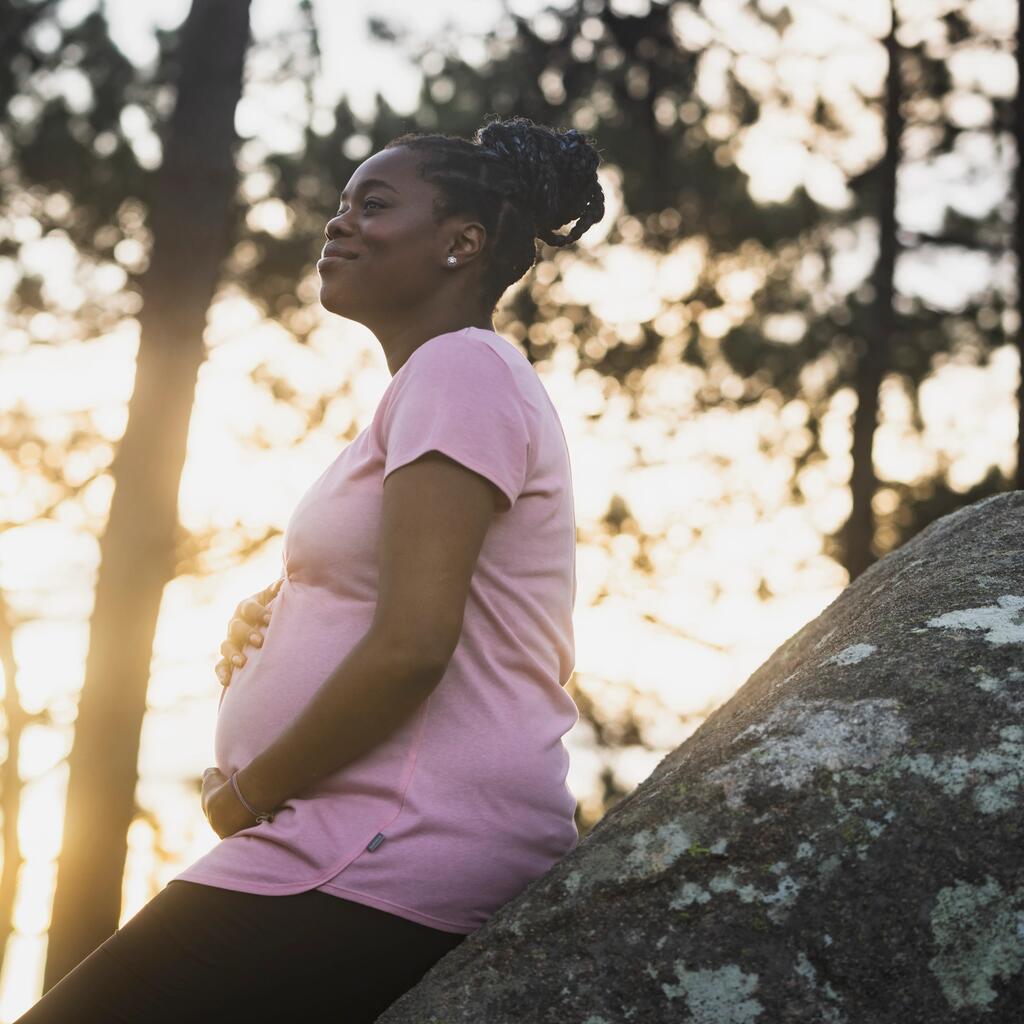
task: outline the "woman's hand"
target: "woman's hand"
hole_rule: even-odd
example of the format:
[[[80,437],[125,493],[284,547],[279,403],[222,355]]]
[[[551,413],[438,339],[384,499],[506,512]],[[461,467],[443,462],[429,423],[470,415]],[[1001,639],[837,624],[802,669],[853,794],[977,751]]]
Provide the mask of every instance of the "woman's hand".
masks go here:
[[[220,651],[223,656],[214,667],[221,685],[227,687],[234,668],[244,666],[246,658],[241,649],[249,642],[258,647],[262,646],[263,640],[262,627],[269,623],[271,613],[266,607],[278,591],[284,579],[278,579],[270,586],[250,597],[243,600],[237,607],[228,627],[227,639],[220,645]]]
[[[220,838],[225,838],[243,829],[257,824],[257,820],[239,801],[228,778],[216,766],[205,769],[202,778],[201,802],[203,810],[211,826]]]

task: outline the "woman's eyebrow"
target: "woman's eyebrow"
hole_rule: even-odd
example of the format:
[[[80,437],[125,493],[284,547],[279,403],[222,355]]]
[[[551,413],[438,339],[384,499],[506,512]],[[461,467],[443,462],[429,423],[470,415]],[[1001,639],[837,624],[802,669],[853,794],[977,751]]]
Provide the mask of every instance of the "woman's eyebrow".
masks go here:
[[[385,188],[389,189],[397,194],[399,190],[383,179],[377,178],[367,178],[356,187],[356,191],[362,188],[373,186]],[[344,189],[339,196],[343,201],[347,193]]]

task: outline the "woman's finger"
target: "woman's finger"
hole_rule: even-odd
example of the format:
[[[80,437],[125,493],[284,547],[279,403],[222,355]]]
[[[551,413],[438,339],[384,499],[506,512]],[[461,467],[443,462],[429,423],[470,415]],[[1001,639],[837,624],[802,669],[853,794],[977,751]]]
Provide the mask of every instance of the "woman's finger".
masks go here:
[[[240,652],[245,645],[250,642],[250,637],[255,627],[241,618],[237,618],[232,620],[229,626],[228,638]]]
[[[231,663],[226,659],[223,658],[215,664],[215,673],[222,685],[228,685],[232,669]]]
[[[237,647],[229,640],[224,640],[220,647],[220,653],[236,666],[244,665],[245,657]]]
[[[240,652],[244,653],[244,649],[246,645],[261,647],[263,643],[262,625],[252,625],[242,620],[233,620],[229,639],[233,642]]]
[[[254,599],[249,599],[243,603],[240,612],[240,617],[251,624],[256,624],[260,622],[266,612],[266,605]]]
[[[275,582],[258,593],[260,594],[255,595],[255,599],[265,605],[271,601],[275,597],[283,582],[283,577],[273,581]]]

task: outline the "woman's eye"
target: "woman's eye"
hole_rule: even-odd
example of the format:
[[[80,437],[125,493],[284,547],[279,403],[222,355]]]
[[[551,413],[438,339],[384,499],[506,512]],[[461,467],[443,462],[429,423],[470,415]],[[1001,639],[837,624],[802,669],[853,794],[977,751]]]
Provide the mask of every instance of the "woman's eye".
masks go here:
[[[374,198],[367,198],[363,203],[363,209],[366,209],[368,203],[373,203],[382,208],[386,205]],[[334,216],[340,216],[347,212],[345,209],[339,209]]]

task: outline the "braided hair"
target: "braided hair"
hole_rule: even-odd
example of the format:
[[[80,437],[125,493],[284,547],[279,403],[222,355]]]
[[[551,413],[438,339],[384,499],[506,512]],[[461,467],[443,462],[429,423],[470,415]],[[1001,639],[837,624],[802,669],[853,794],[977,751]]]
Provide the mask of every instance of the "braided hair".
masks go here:
[[[539,124],[519,115],[502,121],[495,114],[469,139],[446,134],[417,131],[404,133],[387,143],[385,150],[400,145],[425,153],[419,165],[420,176],[434,184],[438,193],[433,206],[434,221],[462,212],[478,219],[487,231],[487,259],[483,279],[483,299],[492,309],[507,287],[522,277],[537,261],[536,237],[557,248],[574,242],[604,215],[604,194],[595,174],[601,159],[591,139],[575,129],[560,130]],[[576,223],[566,235],[557,235],[556,230],[574,219]]]

